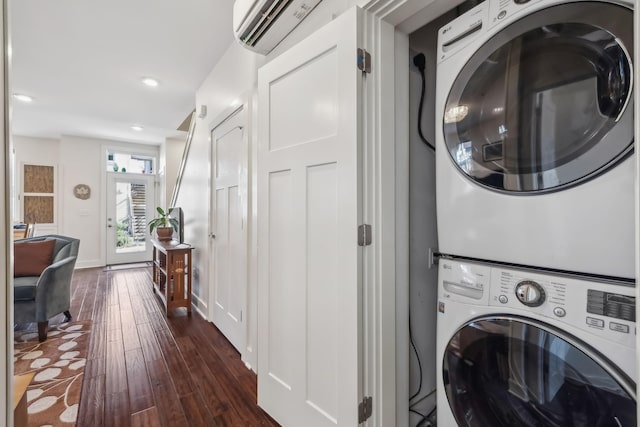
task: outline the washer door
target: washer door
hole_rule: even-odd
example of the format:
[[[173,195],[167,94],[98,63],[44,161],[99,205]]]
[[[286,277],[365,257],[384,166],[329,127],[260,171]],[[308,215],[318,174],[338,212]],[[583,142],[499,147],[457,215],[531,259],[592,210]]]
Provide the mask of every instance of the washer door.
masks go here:
[[[555,427],[590,426],[599,427],[636,426],[635,384],[603,358],[580,342],[544,324],[527,319],[500,317],[488,317],[472,321],[459,330],[447,345],[443,361],[443,376],[447,397],[453,414],[459,426],[488,427],[536,426]]]
[[[632,63],[633,41],[633,11],[622,6],[601,2],[572,2],[537,11],[506,27],[485,43],[468,61],[454,82],[445,106],[443,127],[445,143],[455,165],[476,183],[502,192],[531,193],[554,191],[583,182],[613,166],[631,152],[633,145]]]

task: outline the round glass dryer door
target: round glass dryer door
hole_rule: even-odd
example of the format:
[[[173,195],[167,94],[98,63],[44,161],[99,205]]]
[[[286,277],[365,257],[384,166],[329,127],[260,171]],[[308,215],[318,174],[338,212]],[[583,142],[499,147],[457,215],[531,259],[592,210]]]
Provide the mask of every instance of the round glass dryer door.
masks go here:
[[[504,28],[482,46],[467,62],[454,82],[445,106],[443,127],[445,143],[455,165],[466,175],[477,183],[501,192],[530,193],[554,191],[583,182],[614,166],[633,150],[633,72],[632,65],[633,39],[633,12],[625,7],[603,2],[571,2],[538,11]]]
[[[444,354],[443,373],[445,388],[450,407],[459,426],[472,427],[569,427],[588,426],[601,427],[636,426],[635,385],[622,373],[585,345],[543,324],[528,319],[487,317],[470,322],[458,331],[450,341]]]

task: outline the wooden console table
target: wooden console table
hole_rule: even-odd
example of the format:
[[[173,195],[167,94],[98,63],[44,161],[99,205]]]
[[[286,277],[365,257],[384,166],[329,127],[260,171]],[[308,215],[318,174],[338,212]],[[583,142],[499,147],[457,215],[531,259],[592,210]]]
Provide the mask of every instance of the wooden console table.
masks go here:
[[[189,316],[191,314],[191,302],[192,280],[191,266],[192,254],[192,247],[187,244],[181,244],[176,241],[160,241],[156,239],[151,239],[153,246],[153,289],[160,297],[166,309],[166,314],[168,317],[172,310],[178,307],[186,307]]]

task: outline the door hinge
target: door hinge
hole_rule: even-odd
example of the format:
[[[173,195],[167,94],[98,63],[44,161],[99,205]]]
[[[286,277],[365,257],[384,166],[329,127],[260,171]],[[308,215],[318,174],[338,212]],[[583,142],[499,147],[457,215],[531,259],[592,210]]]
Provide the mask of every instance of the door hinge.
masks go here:
[[[372,241],[371,230],[371,225],[367,224],[363,224],[358,226],[358,245],[361,246],[366,246],[371,245]]]
[[[371,73],[371,57],[369,53],[365,49],[359,48],[357,50],[357,63],[358,69],[365,73]]]
[[[372,413],[372,396],[363,397],[363,401],[359,403],[358,408],[358,423],[364,423],[367,419],[371,417]]]

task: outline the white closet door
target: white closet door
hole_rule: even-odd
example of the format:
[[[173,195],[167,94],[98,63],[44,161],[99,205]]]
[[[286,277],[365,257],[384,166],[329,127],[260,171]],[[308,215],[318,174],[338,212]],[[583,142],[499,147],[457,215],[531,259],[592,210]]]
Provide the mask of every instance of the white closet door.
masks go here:
[[[246,132],[247,113],[244,105],[211,131],[213,176],[215,192],[212,196],[213,223],[212,227],[214,239],[211,240],[213,257],[212,286],[212,321],[240,353],[244,352],[246,337],[246,319],[247,267],[247,166],[248,152]]]
[[[356,55],[363,12],[355,7],[259,69],[258,228],[258,334],[258,403],[283,426],[354,426],[358,424],[358,403],[361,396],[361,250],[357,243],[357,228],[361,218],[359,154],[360,149],[359,114],[362,74],[357,68]]]

